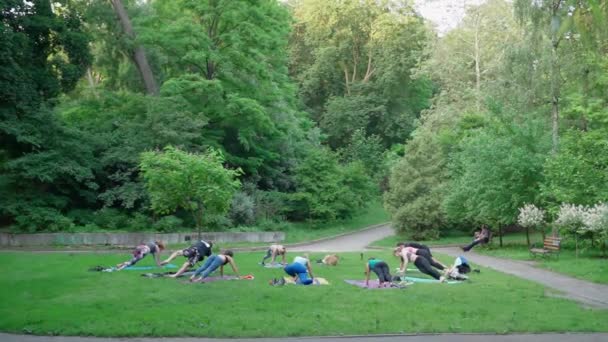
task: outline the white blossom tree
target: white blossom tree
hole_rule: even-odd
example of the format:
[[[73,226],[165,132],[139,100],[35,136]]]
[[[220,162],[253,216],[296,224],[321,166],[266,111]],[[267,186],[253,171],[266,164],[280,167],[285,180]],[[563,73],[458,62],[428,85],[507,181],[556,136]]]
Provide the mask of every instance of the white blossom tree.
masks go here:
[[[587,209],[587,207],[580,205],[566,204],[562,204],[560,207],[557,220],[554,222],[560,227],[562,231],[571,235],[574,235],[576,243],[576,257],[578,257],[578,238],[581,233],[584,233],[584,227],[585,225],[583,219],[585,216]]]
[[[544,230],[545,216],[545,211],[537,207],[533,204],[525,204],[524,207],[519,208],[518,224],[527,229],[526,230],[527,245],[530,247],[530,243],[529,232],[530,228],[535,229],[541,228],[540,229],[544,241],[545,234]]]

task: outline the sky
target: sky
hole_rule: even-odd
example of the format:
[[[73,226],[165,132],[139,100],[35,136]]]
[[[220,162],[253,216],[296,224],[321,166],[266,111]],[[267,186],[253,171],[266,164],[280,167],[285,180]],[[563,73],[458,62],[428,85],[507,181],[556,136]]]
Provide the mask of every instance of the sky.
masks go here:
[[[444,34],[458,25],[464,16],[466,6],[471,6],[478,5],[485,2],[485,0],[415,0],[415,6],[420,14],[435,25],[440,36]]]

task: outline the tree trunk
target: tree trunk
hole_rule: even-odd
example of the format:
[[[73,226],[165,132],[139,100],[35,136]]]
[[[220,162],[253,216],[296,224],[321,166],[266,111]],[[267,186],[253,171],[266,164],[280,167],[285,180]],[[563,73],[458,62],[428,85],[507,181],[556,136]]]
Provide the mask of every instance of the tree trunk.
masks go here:
[[[151,95],[158,95],[159,90],[155,80],[144,50],[141,45],[136,45],[133,51],[133,59],[143,80],[147,93]],[[135,40],[136,36],[127,12],[121,0],[110,0],[124,32],[130,39]]]
[[[553,8],[553,13],[551,25],[551,79],[552,117],[552,153],[555,154],[558,152],[559,138],[559,109],[560,87],[560,73],[558,55],[558,48],[560,40],[558,36],[560,23],[560,20],[557,13],[559,9],[560,3],[558,2]]]
[[[499,224],[499,245],[502,249],[503,245],[503,237],[502,224]]]
[[[87,68],[86,76],[91,90],[93,94],[96,98],[99,98],[99,96],[96,89],[96,84],[92,74],[91,68]]]
[[[192,211],[193,218],[194,218],[197,230],[198,239],[200,240],[201,238],[201,233],[202,223],[203,219],[204,209],[203,205],[199,203],[197,209]]]
[[[546,232],[545,231],[546,227],[542,226],[541,227],[541,233],[543,241],[544,242],[546,236]]]
[[[479,23],[475,29],[475,61],[476,83],[476,106],[478,111],[482,110],[481,109],[481,101],[480,96],[481,98],[480,86],[481,80],[480,63],[480,59],[479,36]]]
[[[530,248],[530,240],[529,231],[529,227],[526,227],[526,237],[528,249]]]

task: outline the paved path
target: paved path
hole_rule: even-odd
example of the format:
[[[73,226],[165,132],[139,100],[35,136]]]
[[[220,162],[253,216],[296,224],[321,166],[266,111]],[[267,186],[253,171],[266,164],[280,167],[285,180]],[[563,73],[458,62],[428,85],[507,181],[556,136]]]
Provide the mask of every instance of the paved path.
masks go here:
[[[235,342],[277,342],[281,341],[294,342],[309,342],[313,341],[332,342],[413,342],[485,342],[489,340],[493,342],[603,342],[608,341],[608,334],[523,334],[501,335],[455,334],[420,335],[398,336],[378,336],[352,337],[348,336],[340,337],[314,337],[292,338],[270,338],[248,339],[228,339],[190,338],[106,338],[84,337],[58,337],[36,336],[4,334],[0,333],[0,341],[5,342],[224,342],[228,341]]]
[[[390,224],[385,224],[377,227],[343,235],[343,236],[308,244],[302,245],[295,247],[290,247],[289,250],[298,251],[321,252],[346,252],[353,251],[357,252],[365,250],[368,245],[375,241],[380,240],[386,237],[394,235],[394,232]]]
[[[608,285],[603,285],[577,279],[557,273],[532,266],[530,262],[511,260],[482,255],[474,252],[470,252],[464,253],[460,248],[452,247],[446,247],[444,248],[433,248],[434,252],[446,254],[455,257],[461,255],[465,255],[471,262],[522,278],[536,282],[563,293],[566,298],[569,298],[588,305],[604,308],[608,308]]]

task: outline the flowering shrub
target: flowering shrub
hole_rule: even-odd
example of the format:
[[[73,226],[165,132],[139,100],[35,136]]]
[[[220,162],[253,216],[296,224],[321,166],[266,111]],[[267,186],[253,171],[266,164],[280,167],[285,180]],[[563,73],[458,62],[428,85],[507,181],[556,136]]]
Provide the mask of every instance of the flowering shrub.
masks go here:
[[[583,215],[583,225],[582,230],[593,233],[605,238],[608,236],[608,205],[605,203],[598,203],[593,207],[589,208]]]
[[[561,204],[558,214],[558,219],[554,222],[561,227],[566,231],[570,233],[580,233],[584,225],[583,221],[587,208],[581,205],[579,206],[571,204]]]
[[[523,227],[528,228],[532,228],[536,227],[541,226],[544,222],[545,211],[539,208],[532,204],[527,204],[523,207],[519,209],[518,223]]]

